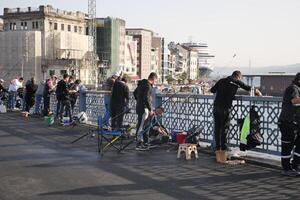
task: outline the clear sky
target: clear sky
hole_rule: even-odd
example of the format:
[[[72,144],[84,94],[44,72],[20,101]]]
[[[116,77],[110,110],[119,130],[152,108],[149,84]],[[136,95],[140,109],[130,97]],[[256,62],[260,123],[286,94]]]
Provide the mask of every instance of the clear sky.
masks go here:
[[[194,41],[207,42],[212,52],[216,57],[215,62],[215,66],[247,66],[251,57],[252,66],[287,65],[288,64],[300,63],[300,0],[97,0],[97,16],[102,17],[111,16],[125,19],[128,27],[141,27],[150,29],[165,37],[169,41],[183,42],[187,41],[192,37]],[[87,12],[87,0],[0,0],[1,15],[4,7],[25,7],[30,6],[35,7],[48,4],[52,5],[56,8],[67,10],[78,10]],[[234,54],[238,55],[232,60]]]

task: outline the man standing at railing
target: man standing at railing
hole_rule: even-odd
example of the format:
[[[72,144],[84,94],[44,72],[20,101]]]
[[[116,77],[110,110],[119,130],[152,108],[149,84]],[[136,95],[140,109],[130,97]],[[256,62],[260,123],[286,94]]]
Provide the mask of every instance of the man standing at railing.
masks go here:
[[[124,76],[121,80],[116,80],[113,87],[111,99],[111,108],[112,120],[111,125],[112,129],[118,129],[122,128],[123,121],[124,115],[127,111],[129,99],[129,89],[127,84],[127,80]]]
[[[151,96],[152,92],[153,85],[154,85],[158,77],[156,73],[153,72],[149,75],[148,79],[144,79],[140,81],[139,80],[138,86],[135,90],[134,92],[134,96],[137,102],[136,107],[136,111],[138,115],[137,134],[137,145],[136,149],[139,150],[147,150],[148,147],[144,144],[143,132],[144,124],[148,117],[153,115],[154,113],[152,110]]]
[[[111,116],[111,105],[110,107],[111,101],[111,94],[115,81],[119,78],[120,74],[116,73],[111,76],[111,77],[107,79],[103,87],[103,90],[107,92],[104,96],[105,112],[103,123],[104,125],[108,126],[109,124],[109,120]]]
[[[230,123],[230,114],[233,100],[236,94],[238,89],[241,88],[247,91],[251,92],[251,87],[242,82],[242,75],[240,71],[234,71],[231,76],[221,79],[211,88],[211,92],[216,94],[214,102],[214,107],[213,111],[214,119],[214,133],[215,141],[216,159],[218,163],[226,163],[227,159],[227,135]],[[255,89],[255,93],[257,96],[261,96],[260,90]]]
[[[279,126],[281,133],[281,143],[282,141],[281,149],[282,147],[281,154],[281,161],[283,170],[282,174],[286,176],[300,176],[300,171],[299,167],[300,161],[300,73],[298,73],[295,78],[291,85],[286,89],[284,94],[282,106],[282,111],[279,117]],[[293,158],[291,162],[292,156]]]

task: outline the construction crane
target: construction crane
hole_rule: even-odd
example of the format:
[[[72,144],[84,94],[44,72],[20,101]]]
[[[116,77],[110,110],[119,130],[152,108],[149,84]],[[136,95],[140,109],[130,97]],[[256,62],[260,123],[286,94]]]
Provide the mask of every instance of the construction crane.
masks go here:
[[[90,36],[89,39],[89,44],[88,44],[90,55],[90,60],[91,70],[89,79],[90,84],[95,84],[95,88],[97,89],[98,85],[98,75],[97,58],[97,54],[96,47],[97,39],[96,20],[96,0],[88,0],[88,31]]]

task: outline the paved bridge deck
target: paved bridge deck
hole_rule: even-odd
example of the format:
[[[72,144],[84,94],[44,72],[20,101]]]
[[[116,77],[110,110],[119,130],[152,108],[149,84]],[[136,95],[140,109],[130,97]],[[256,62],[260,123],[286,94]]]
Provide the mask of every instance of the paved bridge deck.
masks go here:
[[[73,129],[69,127],[47,127],[41,119],[31,119],[26,121],[16,113],[0,114],[0,200],[23,200],[32,199],[37,200],[82,199],[87,200],[126,199],[201,199],[299,199],[300,178],[282,177],[279,170],[248,164],[241,166],[224,166],[216,164],[213,157],[200,151],[200,159],[191,161],[177,160],[175,151],[166,151],[166,149],[159,149],[148,152],[140,152],[130,151],[121,155],[114,152],[109,152],[102,158],[98,156],[96,152],[97,148],[95,139],[85,139],[71,146],[70,142],[85,131],[83,128],[77,127]]]

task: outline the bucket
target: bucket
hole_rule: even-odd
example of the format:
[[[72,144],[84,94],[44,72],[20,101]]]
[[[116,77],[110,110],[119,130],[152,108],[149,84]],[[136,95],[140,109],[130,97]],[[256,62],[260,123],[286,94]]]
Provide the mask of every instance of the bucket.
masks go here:
[[[54,124],[54,116],[52,115],[48,116],[46,116],[45,115],[44,120],[48,126],[50,126]]]
[[[68,117],[63,117],[63,125],[67,126],[70,125],[70,118]]]
[[[177,134],[182,133],[182,131],[173,131],[171,134],[171,138],[172,142],[177,142]]]
[[[180,144],[184,144],[185,142],[185,141],[187,134],[186,132],[181,132],[183,133],[178,133],[176,136],[177,143]]]

